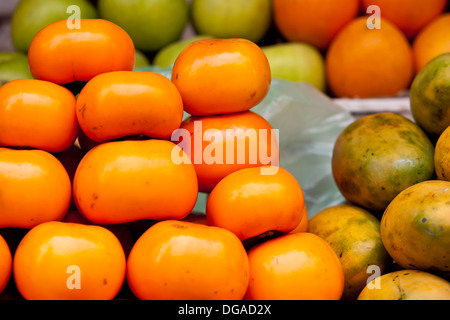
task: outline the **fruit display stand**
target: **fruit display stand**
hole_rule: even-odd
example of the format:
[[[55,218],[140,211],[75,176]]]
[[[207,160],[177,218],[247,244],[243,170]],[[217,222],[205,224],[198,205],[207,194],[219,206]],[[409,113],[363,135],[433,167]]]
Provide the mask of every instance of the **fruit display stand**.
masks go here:
[[[333,101],[342,108],[357,118],[370,114],[382,112],[392,112],[400,114],[413,121],[410,104],[410,99],[407,91],[401,95],[397,97],[381,98],[369,98],[365,99],[351,98],[334,98]]]

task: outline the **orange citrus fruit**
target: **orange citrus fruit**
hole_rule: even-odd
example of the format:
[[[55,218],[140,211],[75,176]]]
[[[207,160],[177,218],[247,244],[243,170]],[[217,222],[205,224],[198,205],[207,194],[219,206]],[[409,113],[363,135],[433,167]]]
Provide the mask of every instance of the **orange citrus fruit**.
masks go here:
[[[438,17],[431,22],[418,34],[413,43],[413,48],[416,71],[420,71],[424,66],[434,58],[442,54],[450,52],[450,13],[446,13]]]
[[[394,25],[385,19],[381,29],[368,29],[366,17],[360,17],[347,25],[336,37],[331,44],[326,56],[326,67],[330,88],[337,97],[361,98],[385,96],[392,96],[408,88],[414,73],[412,49],[405,35]]]
[[[393,23],[404,32],[408,38],[412,38],[416,36],[418,32],[430,22],[441,14],[446,9],[447,0],[429,0],[425,1],[419,0],[361,0],[365,9],[372,5],[376,5],[380,8],[382,20],[383,18]]]
[[[275,24],[282,35],[289,41],[298,41],[310,43],[321,50],[325,50],[336,35],[344,26],[357,16],[359,9],[359,0],[342,0],[338,1],[334,0],[273,0],[273,7]]]

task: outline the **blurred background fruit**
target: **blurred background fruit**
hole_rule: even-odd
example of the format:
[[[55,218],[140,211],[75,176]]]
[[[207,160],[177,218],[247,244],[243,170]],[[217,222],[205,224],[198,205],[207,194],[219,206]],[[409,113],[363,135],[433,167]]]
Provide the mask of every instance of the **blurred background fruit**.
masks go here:
[[[133,40],[136,48],[142,51],[156,51],[172,42],[180,39],[188,21],[188,14],[189,8],[186,0],[98,0],[98,9],[100,17],[115,23],[120,26],[127,32]]]
[[[146,66],[150,64],[150,60],[148,58],[144,53],[139,50],[135,50],[135,62],[134,69],[141,67]]]
[[[153,60],[153,64],[160,67],[164,68],[173,65],[176,59],[181,52],[194,41],[211,38],[211,36],[203,35],[197,35],[188,39],[180,40],[176,41],[160,49],[156,54]]]
[[[38,32],[41,29],[51,23],[68,18],[71,14],[66,12],[69,5],[77,5],[80,9],[81,18],[87,18],[91,19],[97,17],[96,9],[92,4],[85,0],[21,0],[15,10],[11,22],[11,35],[14,46],[16,50],[26,52],[33,38]]]
[[[359,11],[359,0],[343,0],[339,1],[331,0],[273,0],[273,6],[275,23],[282,35],[289,41],[304,41],[313,44],[321,50],[325,50],[328,46],[336,34],[349,22],[356,17]]]
[[[263,47],[262,48],[269,61],[272,77],[284,80],[293,81],[303,81],[311,84],[321,91],[325,91],[326,87],[325,61],[320,51],[315,47],[307,43],[297,42],[292,42],[290,43],[281,43],[269,46]]]
[[[20,79],[31,79],[32,77],[28,64],[28,60],[27,55],[19,52],[0,52],[0,86],[10,81]]]
[[[244,38],[257,43],[262,39],[268,30],[272,19],[272,5],[271,0],[192,0],[191,11],[192,22],[195,29],[198,34],[209,34],[218,38]]]
[[[367,26],[367,17],[360,17],[347,25],[334,39],[327,53],[326,60],[327,77],[332,91],[337,97],[361,98],[387,96],[393,96],[404,90],[407,90],[413,76],[413,55],[411,47],[405,35],[394,25],[384,19],[381,29],[370,30]]]
[[[415,59],[415,66],[418,73],[426,64],[434,58],[444,53],[450,52],[450,13],[447,13],[440,16],[435,19],[422,30],[415,39],[413,44],[413,48]]]
[[[362,3],[366,9],[371,5],[376,5],[380,7],[382,19],[386,19],[396,25],[399,29],[403,31],[408,38],[412,38],[417,35],[418,32],[430,22],[441,14],[446,9],[447,0],[430,0],[426,1],[418,0],[362,0]]]

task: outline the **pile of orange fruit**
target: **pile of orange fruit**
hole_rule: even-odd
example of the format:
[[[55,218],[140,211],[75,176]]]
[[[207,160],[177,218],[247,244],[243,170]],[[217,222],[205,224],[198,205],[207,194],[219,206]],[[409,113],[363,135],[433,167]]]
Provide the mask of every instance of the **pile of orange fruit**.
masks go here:
[[[30,68],[34,78],[11,81],[0,87],[0,288],[3,298],[36,299],[226,299],[341,299],[345,277],[337,255],[325,241],[314,234],[306,233],[308,220],[302,188],[294,176],[279,166],[279,153],[276,135],[268,121],[250,110],[268,94],[271,82],[270,66],[262,50],[253,42],[243,39],[206,39],[194,43],[179,55],[170,80],[158,73],[133,71],[135,50],[128,33],[110,21],[80,19],[81,28],[68,28],[65,20],[49,24],[34,37],[28,53]],[[210,193],[206,207],[206,216],[193,213],[199,192]],[[67,89],[76,83],[81,89],[75,92]],[[192,116],[183,121],[184,110]]]
[[[326,65],[326,75],[330,95],[337,97],[361,98],[395,96],[408,89],[415,74],[422,69],[424,65],[436,56],[450,51],[450,15],[447,8],[448,0],[419,1],[397,0],[353,0],[337,1],[273,0],[274,22],[284,39],[291,42],[307,42],[322,51]]]

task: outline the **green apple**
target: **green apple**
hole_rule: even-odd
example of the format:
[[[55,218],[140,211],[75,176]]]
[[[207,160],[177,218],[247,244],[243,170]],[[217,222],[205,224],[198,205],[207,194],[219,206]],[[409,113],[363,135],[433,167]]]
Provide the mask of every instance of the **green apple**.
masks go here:
[[[18,79],[31,79],[33,78],[29,69],[27,55],[19,52],[0,52],[0,86],[10,81]]]
[[[272,0],[192,0],[191,9],[192,24],[198,34],[207,34],[219,38],[244,38],[252,41],[256,43],[260,41],[267,32],[270,26],[272,17]]]
[[[306,43],[294,42],[282,43],[264,47],[261,48],[267,56],[270,66],[273,79],[274,78],[291,81],[298,81],[307,82],[313,85],[321,91],[325,91],[326,87],[326,78],[324,58],[318,49],[311,45]]]
[[[179,54],[188,46],[193,42],[198,40],[211,38],[210,36],[204,35],[198,35],[184,40],[180,40],[170,44],[166,46],[160,50],[158,52],[154,57],[153,64],[160,67],[165,68],[173,65]]]
[[[186,0],[98,0],[98,8],[100,17],[110,21],[122,27],[132,38],[136,48],[145,52],[153,52],[158,50],[168,44],[180,39],[189,19],[189,6]]]
[[[35,35],[44,27],[56,21],[67,19],[73,15],[73,12],[67,13],[68,6],[75,5],[80,8],[80,18],[96,18],[97,16],[96,8],[87,0],[21,0],[15,10],[12,17],[11,24],[11,35],[14,46],[18,51],[27,52],[30,44]]]
[[[134,69],[149,65],[150,63],[149,59],[147,57],[144,53],[139,50],[135,50],[135,64]]]

